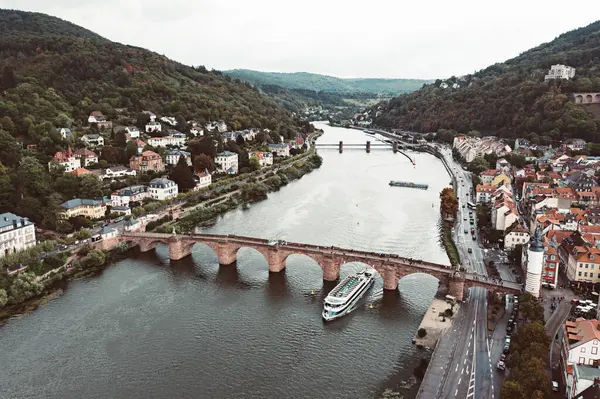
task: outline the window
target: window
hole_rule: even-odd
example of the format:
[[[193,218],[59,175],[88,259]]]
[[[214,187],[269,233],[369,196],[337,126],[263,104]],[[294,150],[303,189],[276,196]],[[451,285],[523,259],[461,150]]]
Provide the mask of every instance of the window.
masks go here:
[[[580,357],[578,363],[579,364],[585,364],[585,359],[584,357]]]
[[[591,359],[588,359],[588,365],[593,365],[593,361],[594,363],[593,359],[589,358]]]
[[[596,355],[598,351],[598,348],[596,347],[592,347],[591,353],[594,355]]]
[[[589,265],[587,264],[585,264],[585,268],[587,269]]]
[[[593,278],[594,276],[594,274],[592,273],[590,273],[590,278]]]
[[[581,347],[580,353],[581,352],[582,353],[586,353],[586,348],[585,347]]]
[[[580,272],[582,271],[578,272],[578,276],[581,277],[582,276],[582,272]]]
[[[556,260],[556,256],[555,255],[551,255],[551,260]]]
[[[588,273],[586,272],[584,272],[584,277],[587,277],[588,275]]]

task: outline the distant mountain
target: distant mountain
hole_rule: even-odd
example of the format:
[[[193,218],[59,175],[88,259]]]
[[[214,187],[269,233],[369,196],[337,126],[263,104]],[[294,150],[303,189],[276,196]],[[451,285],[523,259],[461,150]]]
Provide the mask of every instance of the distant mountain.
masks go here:
[[[596,120],[590,111],[596,111],[600,104],[582,105],[576,104],[573,92],[600,92],[600,20],[587,26],[561,35],[553,41],[541,45],[503,63],[498,63],[471,75],[436,81],[412,93],[399,96],[373,109],[373,114],[378,113],[376,124],[381,127],[406,129],[424,132],[452,129],[458,132],[478,131],[483,134],[493,134],[508,138],[524,137],[546,143],[570,137],[578,137],[589,141],[600,142],[600,121]],[[543,80],[553,64],[561,64],[577,68],[575,77],[568,80]]]
[[[344,93],[396,94],[409,92],[421,88],[423,84],[433,82],[429,80],[409,79],[388,79],[368,78],[346,79],[304,72],[289,73],[264,72],[242,69],[236,69],[223,72],[228,76],[257,85],[275,85],[289,89],[299,89],[316,91]]]

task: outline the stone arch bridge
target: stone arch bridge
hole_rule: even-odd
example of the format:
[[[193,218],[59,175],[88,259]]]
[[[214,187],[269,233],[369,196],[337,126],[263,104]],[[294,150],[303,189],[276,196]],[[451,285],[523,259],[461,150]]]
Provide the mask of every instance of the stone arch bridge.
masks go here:
[[[183,235],[152,233],[126,233],[97,242],[98,249],[110,250],[120,243],[129,243],[139,246],[141,253],[153,250],[158,243],[168,244],[170,260],[179,260],[191,254],[193,246],[197,243],[201,243],[213,249],[218,258],[220,265],[229,265],[236,262],[238,250],[244,247],[253,248],[262,254],[267,261],[270,272],[279,272],[285,269],[287,257],[294,254],[304,255],[313,259],[323,270],[323,279],[329,281],[338,280],[341,266],[346,263],[355,262],[365,263],[378,271],[384,282],[384,289],[396,290],[400,279],[413,273],[424,273],[434,276],[448,288],[448,294],[463,301],[465,290],[473,286],[481,286],[493,292],[512,293],[521,293],[521,285],[509,282],[494,282],[481,275],[459,272],[451,266],[410,259],[394,255],[348,249],[282,241],[271,242],[264,239],[231,235],[197,234]]]

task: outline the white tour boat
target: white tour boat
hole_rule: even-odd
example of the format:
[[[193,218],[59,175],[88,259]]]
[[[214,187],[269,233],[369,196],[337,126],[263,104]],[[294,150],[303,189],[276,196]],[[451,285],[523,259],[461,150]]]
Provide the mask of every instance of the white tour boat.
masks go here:
[[[343,279],[328,295],[325,299],[322,316],[325,321],[330,321],[341,317],[349,313],[355,309],[357,303],[374,283],[374,274],[372,270],[365,269],[364,271],[350,275]]]

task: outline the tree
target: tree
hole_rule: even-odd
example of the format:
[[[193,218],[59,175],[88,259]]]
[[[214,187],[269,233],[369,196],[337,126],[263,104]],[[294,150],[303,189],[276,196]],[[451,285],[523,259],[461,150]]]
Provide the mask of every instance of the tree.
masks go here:
[[[266,141],[266,137],[265,133],[261,131],[262,132],[258,132],[255,137],[255,141],[260,144],[264,143]]]
[[[8,295],[5,289],[0,288],[0,308],[4,307],[8,302]]]
[[[444,188],[440,194],[441,206],[440,210],[444,219],[451,219],[455,218],[458,210],[458,200],[452,188],[446,187],[448,188]]]
[[[143,112],[142,112],[138,114],[136,122],[136,126],[142,131],[145,131],[145,127],[150,121],[150,115],[147,114]]]
[[[21,154],[22,150],[21,145],[7,132],[3,130],[0,130],[0,162],[4,165],[10,167],[15,167],[19,162],[21,158]]]
[[[175,182],[178,186],[179,192],[184,192],[194,188],[196,185],[195,179],[191,169],[188,165],[185,157],[182,156],[176,165],[171,171],[169,178]]]
[[[1,81],[3,90],[7,90],[10,89],[16,86],[17,82],[15,76],[13,67],[6,65],[3,70],[2,81]]]
[[[193,165],[195,170],[199,172],[202,172],[207,169],[210,171],[214,171],[215,168],[213,160],[211,157],[205,154],[201,154],[199,155],[194,157],[193,160]]]
[[[127,142],[127,138],[125,130],[120,130],[116,133],[115,137],[115,141],[114,142],[116,146],[120,148],[124,148],[126,146]]]
[[[217,153],[217,147],[214,145],[212,136],[207,135],[203,137],[199,140],[195,140],[191,141],[188,145],[188,149],[192,154],[193,156],[197,156],[201,154],[207,155],[214,159]]]
[[[138,146],[134,140],[127,142],[125,149],[126,157],[128,159],[129,159],[133,156],[138,154]]]
[[[245,144],[245,140],[243,136],[242,135],[238,135],[236,138],[236,142],[240,147],[244,145]]]
[[[101,157],[104,160],[109,164],[113,165],[121,163],[124,159],[124,151],[119,148],[111,146],[104,146],[102,150]]]
[[[102,184],[96,175],[90,174],[85,174],[80,179],[80,197],[85,198],[94,198],[103,196],[102,188]]]
[[[255,156],[253,156],[249,158],[249,164],[252,171],[260,170],[261,168],[260,162],[258,158]]]
[[[500,395],[500,399],[526,399],[525,391],[519,382],[515,381],[508,380],[503,383]]]
[[[468,169],[473,173],[478,175],[489,168],[489,166],[487,162],[484,158],[480,157],[476,157],[469,165]]]
[[[417,333],[417,336],[420,338],[424,338],[427,334],[427,332],[425,328],[420,328]]]

